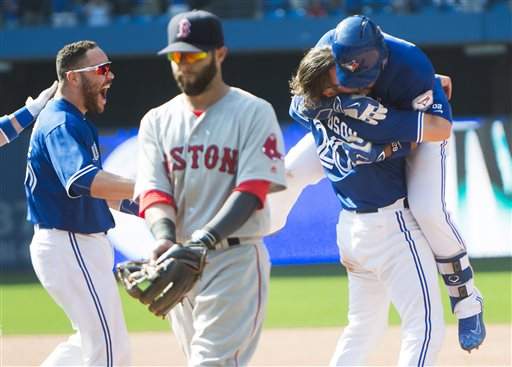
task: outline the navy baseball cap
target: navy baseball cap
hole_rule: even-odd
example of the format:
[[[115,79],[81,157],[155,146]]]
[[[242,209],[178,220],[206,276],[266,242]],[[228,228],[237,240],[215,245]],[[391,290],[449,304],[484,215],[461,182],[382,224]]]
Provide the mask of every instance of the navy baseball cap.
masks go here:
[[[224,39],[222,25],[220,19],[215,15],[209,12],[202,10],[194,10],[187,12],[179,13],[170,20],[168,26],[168,46],[158,52],[159,55],[171,52],[196,52],[207,51],[224,46]]]

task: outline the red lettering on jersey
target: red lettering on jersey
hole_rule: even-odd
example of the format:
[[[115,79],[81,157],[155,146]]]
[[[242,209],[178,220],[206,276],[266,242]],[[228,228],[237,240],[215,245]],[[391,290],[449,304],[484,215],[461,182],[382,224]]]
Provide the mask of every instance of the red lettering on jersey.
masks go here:
[[[227,147],[223,149],[223,154],[222,159],[221,166],[219,170],[221,172],[226,172],[226,171],[231,174],[235,174],[237,162],[238,160],[238,150],[234,149],[231,149]]]
[[[207,169],[211,169],[215,168],[219,159],[219,148],[215,145],[211,145],[206,149],[204,158],[205,166]]]
[[[188,152],[192,152],[192,163],[191,168],[197,169],[198,167],[199,169],[198,159],[199,161],[199,152],[203,152],[203,145],[192,145],[188,147]]]
[[[278,151],[277,146],[277,138],[275,134],[271,134],[266,140],[264,144],[262,149],[264,154],[268,157],[273,160],[279,159],[283,159],[283,155]]]
[[[176,170],[184,170],[186,166],[186,162],[183,158],[182,155],[183,151],[183,147],[176,147],[172,149],[171,148],[170,154],[173,160],[169,166],[169,171]]]

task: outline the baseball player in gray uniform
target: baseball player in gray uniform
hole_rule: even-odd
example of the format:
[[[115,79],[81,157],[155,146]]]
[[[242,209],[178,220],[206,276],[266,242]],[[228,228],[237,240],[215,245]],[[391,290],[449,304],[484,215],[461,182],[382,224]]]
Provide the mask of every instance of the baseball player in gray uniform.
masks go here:
[[[49,100],[54,95],[57,88],[57,82],[55,81],[50,87],[42,91],[35,100],[28,96],[25,106],[11,114],[0,117],[0,147],[7,144],[12,141],[17,137],[18,137],[22,130],[31,125]]]
[[[177,243],[202,245],[208,247],[207,264],[202,276],[183,301],[171,310],[170,315],[173,330],[190,366],[230,366],[247,365],[257,345],[266,309],[270,267],[269,256],[261,238],[270,230],[270,220],[266,197],[267,193],[285,189],[283,152],[284,143],[274,110],[269,103],[245,91],[224,84],[220,68],[228,52],[224,44],[222,25],[218,17],[206,11],[193,11],[179,14],[171,19],[168,29],[169,45],[159,52],[170,59],[173,75],[182,93],[160,106],[149,111],[142,120],[138,136],[139,142],[138,166],[135,194],[140,200],[140,211],[155,237],[155,258]]]

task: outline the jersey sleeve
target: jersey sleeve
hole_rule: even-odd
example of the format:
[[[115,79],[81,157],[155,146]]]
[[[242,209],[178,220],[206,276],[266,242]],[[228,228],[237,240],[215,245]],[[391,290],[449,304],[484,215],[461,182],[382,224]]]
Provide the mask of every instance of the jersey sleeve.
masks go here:
[[[67,121],[55,128],[45,136],[46,145],[50,159],[54,168],[55,172],[70,198],[77,198],[84,195],[90,195],[90,187],[95,176],[100,171],[99,152],[95,158],[93,155],[93,150],[95,146],[94,138],[89,130],[82,124],[76,124],[71,121]]]
[[[411,111],[399,110],[391,108],[387,108],[387,112],[385,118],[376,125],[372,125],[367,123],[347,116],[340,112],[336,112],[331,119],[335,121],[327,123],[328,127],[346,124],[347,130],[342,127],[338,129],[340,132],[347,131],[356,132],[356,134],[365,140],[380,144],[386,144],[398,141],[421,142],[423,134],[424,112],[420,111]],[[336,119],[343,121],[336,124]]]
[[[137,174],[134,192],[134,198],[139,198],[147,193],[156,191],[168,194],[171,199],[173,198],[173,189],[170,182],[169,175],[169,166],[167,157],[158,138],[159,134],[157,127],[157,118],[154,110],[150,110],[143,118],[141,122],[137,140],[138,149],[137,160]]]
[[[271,105],[267,102],[259,99],[253,113],[247,126],[241,133],[241,142],[239,154],[236,184],[237,186],[244,182],[252,180],[263,180],[271,182],[270,192],[274,192],[282,190],[286,187],[284,169],[284,140],[274,111]]]
[[[436,115],[442,117],[452,123],[452,111],[451,106],[443,89],[441,83],[439,79],[435,78],[434,86],[433,91],[433,102],[425,112],[429,114]]]

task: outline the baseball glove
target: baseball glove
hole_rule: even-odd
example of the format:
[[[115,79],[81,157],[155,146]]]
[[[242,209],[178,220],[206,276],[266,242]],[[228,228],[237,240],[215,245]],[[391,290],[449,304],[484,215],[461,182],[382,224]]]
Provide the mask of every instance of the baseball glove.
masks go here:
[[[149,307],[150,311],[157,316],[164,317],[175,305],[179,303],[192,288],[201,275],[204,269],[207,249],[202,246],[185,246],[176,244],[159,257],[156,262],[144,261],[127,261],[117,265],[117,274],[123,285],[130,295]]]

